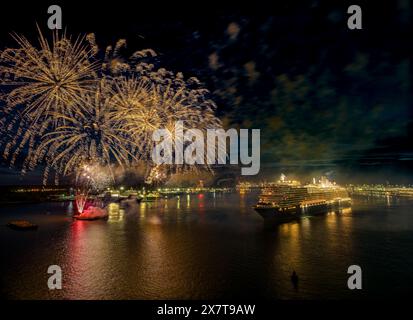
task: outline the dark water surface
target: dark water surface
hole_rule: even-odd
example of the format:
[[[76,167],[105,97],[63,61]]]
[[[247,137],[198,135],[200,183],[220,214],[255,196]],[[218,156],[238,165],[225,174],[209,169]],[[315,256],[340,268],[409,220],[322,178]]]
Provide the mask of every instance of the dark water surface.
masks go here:
[[[73,206],[67,203],[49,203],[0,207],[1,294],[12,299],[193,299],[228,298],[331,299],[398,298],[413,294],[413,203],[399,200],[355,200],[353,208],[271,228],[264,228],[260,216],[250,208],[256,200],[255,194],[240,195],[235,193],[195,195],[134,205],[124,209],[111,205],[109,221],[73,221],[71,217]],[[363,291],[347,290],[347,267],[353,264],[361,265],[363,272]],[[63,272],[63,289],[50,291],[47,286],[47,267],[54,264],[59,265]],[[29,220],[39,225],[38,231],[14,231],[5,226],[8,221],[16,218]],[[290,274],[294,268],[300,279],[297,291],[291,285]]]

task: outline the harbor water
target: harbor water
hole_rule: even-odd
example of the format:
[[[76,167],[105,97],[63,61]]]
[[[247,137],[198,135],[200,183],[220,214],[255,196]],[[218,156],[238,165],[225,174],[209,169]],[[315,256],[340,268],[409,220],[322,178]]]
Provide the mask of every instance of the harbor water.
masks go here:
[[[269,228],[264,225],[262,219],[252,208],[259,196],[255,193],[207,193],[201,194],[174,196],[152,202],[127,204],[123,209],[117,204],[110,204],[108,220],[88,221],[73,221],[73,203],[64,202],[0,206],[0,226],[1,294],[10,299],[202,299],[225,298],[310,299],[366,299],[407,297],[413,292],[413,202],[388,198],[357,198],[350,208]],[[358,265],[362,268],[363,290],[349,290],[347,286],[347,270],[350,265]],[[49,265],[58,265],[62,268],[63,289],[49,290],[47,284]],[[40,226],[37,231],[16,231],[7,227],[7,222],[14,219],[26,219]],[[299,277],[298,287],[294,288],[289,278],[294,269]]]

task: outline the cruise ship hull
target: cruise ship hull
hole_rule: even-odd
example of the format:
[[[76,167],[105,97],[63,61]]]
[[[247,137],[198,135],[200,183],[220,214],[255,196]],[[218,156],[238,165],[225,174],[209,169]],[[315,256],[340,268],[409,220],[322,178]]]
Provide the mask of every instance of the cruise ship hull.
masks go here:
[[[289,222],[300,219],[305,216],[312,216],[326,213],[332,211],[337,210],[351,206],[351,200],[344,201],[338,201],[327,204],[325,203],[308,207],[303,208],[299,207],[284,209],[275,207],[255,206],[254,209],[259,213],[266,223],[275,224],[279,224]]]

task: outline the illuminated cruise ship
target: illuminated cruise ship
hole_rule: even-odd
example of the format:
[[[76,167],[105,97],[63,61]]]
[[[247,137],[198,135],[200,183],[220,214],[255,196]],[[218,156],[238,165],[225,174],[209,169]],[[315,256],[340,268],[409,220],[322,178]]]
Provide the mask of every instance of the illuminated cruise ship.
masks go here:
[[[324,213],[342,207],[347,207],[351,205],[351,199],[348,194],[346,189],[335,184],[323,177],[317,184],[314,178],[313,183],[306,185],[302,185],[297,181],[286,180],[284,175],[281,175],[281,179],[276,183],[270,184],[265,187],[262,192],[257,203],[253,208],[267,221],[277,223],[281,223],[290,221],[306,215],[311,215],[319,213]]]

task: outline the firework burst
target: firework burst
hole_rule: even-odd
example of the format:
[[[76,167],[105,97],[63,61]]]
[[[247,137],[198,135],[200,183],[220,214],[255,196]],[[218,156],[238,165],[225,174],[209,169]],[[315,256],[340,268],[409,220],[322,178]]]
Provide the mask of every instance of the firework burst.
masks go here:
[[[0,53],[0,75],[5,92],[2,96],[5,106],[2,111],[3,122],[7,122],[7,129],[2,134],[6,135],[12,132],[4,149],[4,157],[13,164],[23,148],[27,148],[30,156],[37,139],[52,126],[57,125],[59,120],[64,120],[64,117],[55,117],[55,113],[64,114],[75,112],[71,108],[80,106],[75,103],[83,94],[94,86],[96,64],[91,61],[92,53],[81,37],[73,40],[64,34],[54,33],[50,44],[39,29],[39,48],[35,47],[26,37],[15,34],[13,36],[19,48],[6,49]]]
[[[79,173],[76,178],[76,185],[85,186],[89,189],[97,191],[102,190],[107,187],[111,185],[114,181],[113,176],[113,170],[112,166],[107,166],[105,167],[95,163],[91,162],[91,163],[83,165],[83,167],[78,168],[77,173]]]
[[[187,83],[179,76],[171,78],[169,73],[167,78],[164,76],[162,83],[158,72],[155,82],[150,82],[138,79],[136,77],[128,78],[123,77],[116,80],[113,92],[113,104],[117,107],[116,118],[123,123],[125,130],[138,141],[140,146],[139,151],[140,159],[149,159],[152,150],[154,146],[154,142],[152,138],[154,131],[158,129],[167,129],[173,133],[176,124],[179,120],[183,125],[183,130],[192,129],[196,128],[205,132],[208,129],[218,129],[222,127],[220,120],[214,114],[216,106],[212,100],[208,98],[209,93],[207,90],[189,87],[193,84],[194,80],[192,79]],[[174,144],[178,138],[173,135],[169,137]]]
[[[54,130],[43,135],[42,140],[31,160],[34,164],[45,160],[49,167],[65,175],[72,173],[81,173],[79,169],[92,163],[104,167],[109,167],[113,163],[123,166],[129,166],[136,158],[138,146],[135,142],[127,133],[121,122],[117,120],[109,92],[110,88],[106,81],[102,80],[94,92],[82,94],[80,99],[75,102],[83,105],[73,109],[77,111],[67,115],[55,112],[54,117],[61,123]]]
[[[92,50],[84,43],[83,38],[78,38],[74,41],[62,34],[54,33],[50,44],[39,29],[39,48],[35,47],[26,37],[15,34],[13,36],[19,46],[17,49],[5,49],[1,54],[0,74],[4,80],[3,85],[7,85],[11,89],[7,94],[6,101],[8,109],[21,105],[23,114],[27,114],[33,122],[49,117],[53,119],[52,113],[57,112],[62,113],[66,112],[68,106],[75,105],[71,103],[77,100],[83,92],[89,90],[95,81],[97,63],[92,63]]]
[[[19,49],[5,49],[0,56],[0,73],[5,94],[1,97],[5,104],[0,119],[3,130],[0,143],[5,157],[13,164],[18,156],[24,153],[23,172],[34,169],[38,164],[45,164],[44,183],[48,180],[50,171],[55,171],[55,183],[60,175],[74,174],[77,178],[84,172],[84,168],[98,168],[97,171],[111,171],[112,166],[128,167],[138,161],[149,161],[154,144],[152,137],[155,130],[166,128],[172,132],[178,120],[184,125],[183,130],[196,128],[201,130],[221,128],[221,121],[214,115],[216,107],[209,94],[196,78],[184,79],[182,73],[176,74],[154,65],[156,54],[152,49],[139,50],[126,59],[120,54],[126,46],[126,40],[119,40],[113,49],[110,45],[103,54],[97,45],[93,34],[86,35],[87,45],[82,37],[73,40],[65,35],[54,34],[52,42],[48,42],[39,30],[40,48],[36,48],[23,36],[14,35]],[[164,172],[170,172],[171,168],[164,167]]]

